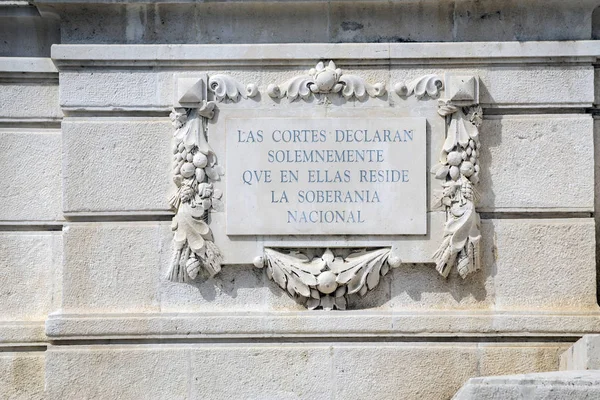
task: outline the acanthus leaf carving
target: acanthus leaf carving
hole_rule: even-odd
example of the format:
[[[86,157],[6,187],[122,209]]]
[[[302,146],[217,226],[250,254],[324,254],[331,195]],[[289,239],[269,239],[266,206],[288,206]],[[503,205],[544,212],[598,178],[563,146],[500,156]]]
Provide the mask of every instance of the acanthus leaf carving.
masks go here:
[[[299,97],[306,99],[310,97],[312,93],[308,86],[312,83],[312,77],[308,75],[303,75],[292,78],[281,85],[271,84],[268,85],[267,90],[268,95],[273,98],[282,98],[287,97],[291,101],[292,101]]]
[[[383,83],[377,83],[373,85],[367,83],[361,76],[344,74],[340,68],[337,68],[332,60],[326,65],[322,62],[317,63],[315,67],[309,70],[308,74],[294,77],[280,85],[274,84],[269,84],[267,90],[268,95],[273,98],[287,98],[291,101],[295,100],[299,97],[303,99],[307,99],[312,95],[327,95],[336,93],[340,93],[348,100],[352,98],[363,99],[368,96],[373,97],[378,97],[383,95],[387,92]]]
[[[263,257],[257,258],[255,265],[261,268],[265,265],[267,276],[299,302],[306,305],[310,309],[322,308],[326,310],[337,309],[346,309],[348,295],[355,294],[363,296],[379,284],[381,276],[386,275],[391,267],[395,268],[400,265],[400,261],[390,248],[366,249],[342,252],[336,255],[332,250],[326,249],[320,257],[312,251],[290,251],[286,252],[265,248]]]
[[[400,96],[411,96],[413,93],[419,100],[427,96],[431,98],[436,98],[440,95],[440,91],[444,88],[443,80],[439,75],[433,74],[428,74],[406,82],[399,82],[394,85],[394,91]]]
[[[230,76],[223,74],[216,74],[208,78],[208,87],[211,92],[214,93],[215,98],[219,103],[227,100],[235,102],[241,97],[245,99],[255,97],[258,93],[258,89],[256,85],[252,83],[245,86]]]

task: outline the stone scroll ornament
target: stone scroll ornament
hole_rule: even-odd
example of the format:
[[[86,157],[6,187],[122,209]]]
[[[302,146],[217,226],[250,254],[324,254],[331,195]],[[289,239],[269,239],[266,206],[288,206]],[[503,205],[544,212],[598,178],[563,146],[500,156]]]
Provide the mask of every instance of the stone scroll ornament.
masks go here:
[[[310,69],[306,75],[300,75],[292,78],[280,85],[274,84],[269,84],[267,88],[268,95],[272,98],[286,98],[293,101],[299,98],[308,99],[312,96],[339,94],[347,100],[354,98],[361,100],[370,97],[378,97],[382,96],[387,92],[383,83],[368,84],[362,77],[356,75],[346,74],[339,68],[337,68],[334,62],[330,61],[327,65],[320,61],[315,67]],[[323,100],[327,100],[326,96]]]
[[[218,162],[217,157],[207,141],[207,120],[213,118],[216,102],[204,100],[197,86],[202,83],[199,81],[186,92],[182,93],[180,101],[196,102],[195,107],[187,108],[175,108],[170,115],[174,128],[173,165],[173,178],[177,191],[170,201],[170,205],[176,211],[171,227],[174,232],[173,243],[174,251],[168,275],[169,280],[175,282],[192,282],[200,273],[211,278],[221,270],[222,254],[214,242],[209,222],[211,212],[220,212],[224,210],[223,197],[221,190],[213,188],[213,183],[220,180],[224,173],[224,169]],[[255,85],[244,86],[227,75],[214,75],[208,81],[208,87],[217,102],[236,101],[240,97],[245,98],[255,96],[258,92]]]

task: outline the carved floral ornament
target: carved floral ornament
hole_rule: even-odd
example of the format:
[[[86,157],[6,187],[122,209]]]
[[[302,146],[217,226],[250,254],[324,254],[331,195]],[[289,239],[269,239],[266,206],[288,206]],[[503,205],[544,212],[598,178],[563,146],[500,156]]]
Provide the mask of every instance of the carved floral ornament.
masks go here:
[[[174,127],[173,166],[173,178],[178,190],[169,202],[176,212],[172,224],[174,249],[168,279],[175,282],[192,282],[199,276],[212,277],[220,271],[223,257],[214,242],[210,227],[210,213],[225,211],[223,193],[213,187],[214,181],[219,181],[226,172],[207,141],[207,121],[213,117],[217,103],[238,101],[256,96],[259,91],[255,84],[243,85],[228,75],[219,74],[206,78],[206,89],[202,80],[181,79],[176,100],[177,106],[170,115]],[[475,188],[480,176],[479,154],[480,150],[479,130],[482,120],[482,110],[478,103],[478,80],[472,76],[446,76],[446,80],[432,73],[407,82],[396,83],[392,90],[402,98],[414,95],[419,99],[436,99],[444,90],[444,97],[438,100],[438,114],[446,120],[447,133],[438,163],[430,170],[435,178],[443,182],[438,206],[444,209],[447,215],[442,243],[432,257],[440,274],[446,278],[454,267],[462,278],[480,269],[480,220],[476,211],[477,193]],[[346,309],[348,296],[356,294],[362,296],[377,286],[381,278],[392,268],[401,267],[402,261],[391,247],[384,248],[304,249],[286,250],[267,248],[253,261],[256,267],[265,269],[267,276],[297,301],[310,309]],[[347,99],[382,96],[387,91],[382,83],[371,85],[358,76],[345,74],[331,61],[326,65],[321,61],[305,75],[295,77],[280,85],[268,84],[267,92],[271,98],[287,98],[291,101],[322,95],[342,96]]]

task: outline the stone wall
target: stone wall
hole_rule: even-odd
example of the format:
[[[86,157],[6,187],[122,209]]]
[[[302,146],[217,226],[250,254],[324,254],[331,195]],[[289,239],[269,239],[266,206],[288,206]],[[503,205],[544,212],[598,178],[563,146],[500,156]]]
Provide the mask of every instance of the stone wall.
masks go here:
[[[41,13],[24,4],[0,7],[4,17],[23,14],[34,27],[24,37],[16,24],[3,25],[9,39],[0,59],[0,336],[0,390],[2,397],[20,399],[214,399],[227,398],[262,399],[449,399],[470,377],[558,370],[559,355],[582,335],[600,330],[596,277],[594,169],[596,82],[595,68],[600,46],[591,40],[594,2],[492,2],[225,2],[161,4],[46,0],[35,2]],[[268,84],[292,78],[322,60],[332,59],[343,69],[388,86],[389,96],[365,103],[350,101],[338,106],[347,114],[375,107],[393,114],[405,106],[390,85],[425,74],[477,74],[484,117],[481,134],[483,172],[479,186],[483,241],[483,269],[463,280],[455,271],[444,280],[427,259],[437,243],[432,241],[408,264],[392,270],[372,293],[352,299],[346,311],[305,310],[253,265],[234,262],[259,254],[268,239],[229,244],[230,261],[215,278],[190,284],[176,284],[165,279],[171,256],[172,134],[170,115],[177,76],[226,73],[243,83],[256,83],[260,98],[223,106],[253,112],[276,107],[266,92]],[[430,223],[444,216],[429,207]],[[298,106],[310,111],[316,105],[306,102]],[[408,41],[449,43],[386,43]]]

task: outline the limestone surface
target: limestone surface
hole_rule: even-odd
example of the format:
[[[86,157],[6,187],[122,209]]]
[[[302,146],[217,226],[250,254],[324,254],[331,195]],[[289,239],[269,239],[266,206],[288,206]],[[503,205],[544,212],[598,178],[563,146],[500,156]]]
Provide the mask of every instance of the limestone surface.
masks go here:
[[[471,378],[459,392],[454,396],[453,400],[561,400],[567,399],[572,400],[592,400],[600,398],[600,373],[596,371],[560,371],[562,372],[535,373],[519,375],[485,377],[477,378]]]

